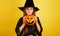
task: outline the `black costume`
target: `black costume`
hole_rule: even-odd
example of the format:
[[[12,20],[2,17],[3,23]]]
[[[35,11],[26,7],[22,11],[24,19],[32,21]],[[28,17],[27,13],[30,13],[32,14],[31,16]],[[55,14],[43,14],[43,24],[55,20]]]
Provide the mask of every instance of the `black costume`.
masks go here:
[[[23,23],[23,17],[21,17],[18,22],[16,27],[15,30],[17,34],[17,36],[22,36],[23,33],[26,28],[28,29],[28,32],[24,33],[24,36],[26,36],[31,35],[36,36],[35,32],[36,34],[37,32],[38,36],[41,36],[42,30],[42,27],[38,17],[37,16],[38,22],[39,24],[41,28],[40,27],[41,31],[41,32],[38,32],[36,25],[35,26],[36,22],[33,26],[28,26],[26,25],[23,29],[21,33],[19,29],[19,28]],[[19,9],[23,11],[26,7],[33,7],[35,11],[35,12],[39,10],[38,8],[34,6],[33,0],[26,0],[26,2],[24,6],[25,7],[19,7]]]
[[[19,29],[19,28],[23,23],[23,17],[21,17],[18,22],[15,30],[17,34],[17,36],[21,36],[26,27],[30,29],[29,30],[27,34],[26,32],[24,36],[26,36],[31,35],[36,36],[35,31],[38,35],[39,36],[43,36],[41,35],[42,33],[42,27],[38,17],[37,16],[38,22],[41,28],[41,32],[38,32],[37,29],[36,25],[31,26],[27,26],[27,24],[23,29],[21,33]]]

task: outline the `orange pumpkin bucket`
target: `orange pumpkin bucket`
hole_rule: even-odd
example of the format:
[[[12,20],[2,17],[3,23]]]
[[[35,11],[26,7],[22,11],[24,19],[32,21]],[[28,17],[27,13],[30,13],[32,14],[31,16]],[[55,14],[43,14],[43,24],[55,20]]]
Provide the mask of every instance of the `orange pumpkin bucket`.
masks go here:
[[[33,16],[35,15],[27,15],[26,18],[26,24],[29,25],[34,25],[36,21],[35,17]]]

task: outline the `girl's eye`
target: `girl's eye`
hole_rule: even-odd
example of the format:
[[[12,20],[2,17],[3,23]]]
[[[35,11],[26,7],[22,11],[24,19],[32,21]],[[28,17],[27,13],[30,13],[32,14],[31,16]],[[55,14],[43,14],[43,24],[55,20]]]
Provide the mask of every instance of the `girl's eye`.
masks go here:
[[[29,9],[32,10],[32,9],[33,8]]]

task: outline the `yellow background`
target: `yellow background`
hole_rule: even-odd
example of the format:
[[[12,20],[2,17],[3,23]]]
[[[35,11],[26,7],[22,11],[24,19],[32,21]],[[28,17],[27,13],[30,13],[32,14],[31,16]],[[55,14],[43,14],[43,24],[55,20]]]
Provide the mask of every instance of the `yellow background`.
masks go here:
[[[34,0],[35,6],[36,6],[40,9],[36,14],[39,18],[42,24],[43,30],[42,35],[45,36],[60,36],[60,1],[58,0]],[[15,29],[16,26],[19,19],[19,18],[23,16],[23,12],[17,8],[19,7],[23,7],[26,0],[0,0],[0,36],[16,36]]]

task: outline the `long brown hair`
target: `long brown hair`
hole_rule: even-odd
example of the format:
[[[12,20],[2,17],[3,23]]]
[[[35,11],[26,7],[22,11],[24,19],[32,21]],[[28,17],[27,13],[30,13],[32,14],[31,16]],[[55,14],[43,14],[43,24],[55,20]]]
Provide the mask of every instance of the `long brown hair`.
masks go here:
[[[23,16],[24,16],[28,15],[26,13],[26,9],[27,7],[23,10],[24,14]],[[35,9],[33,7],[33,11],[32,15],[35,15]]]

